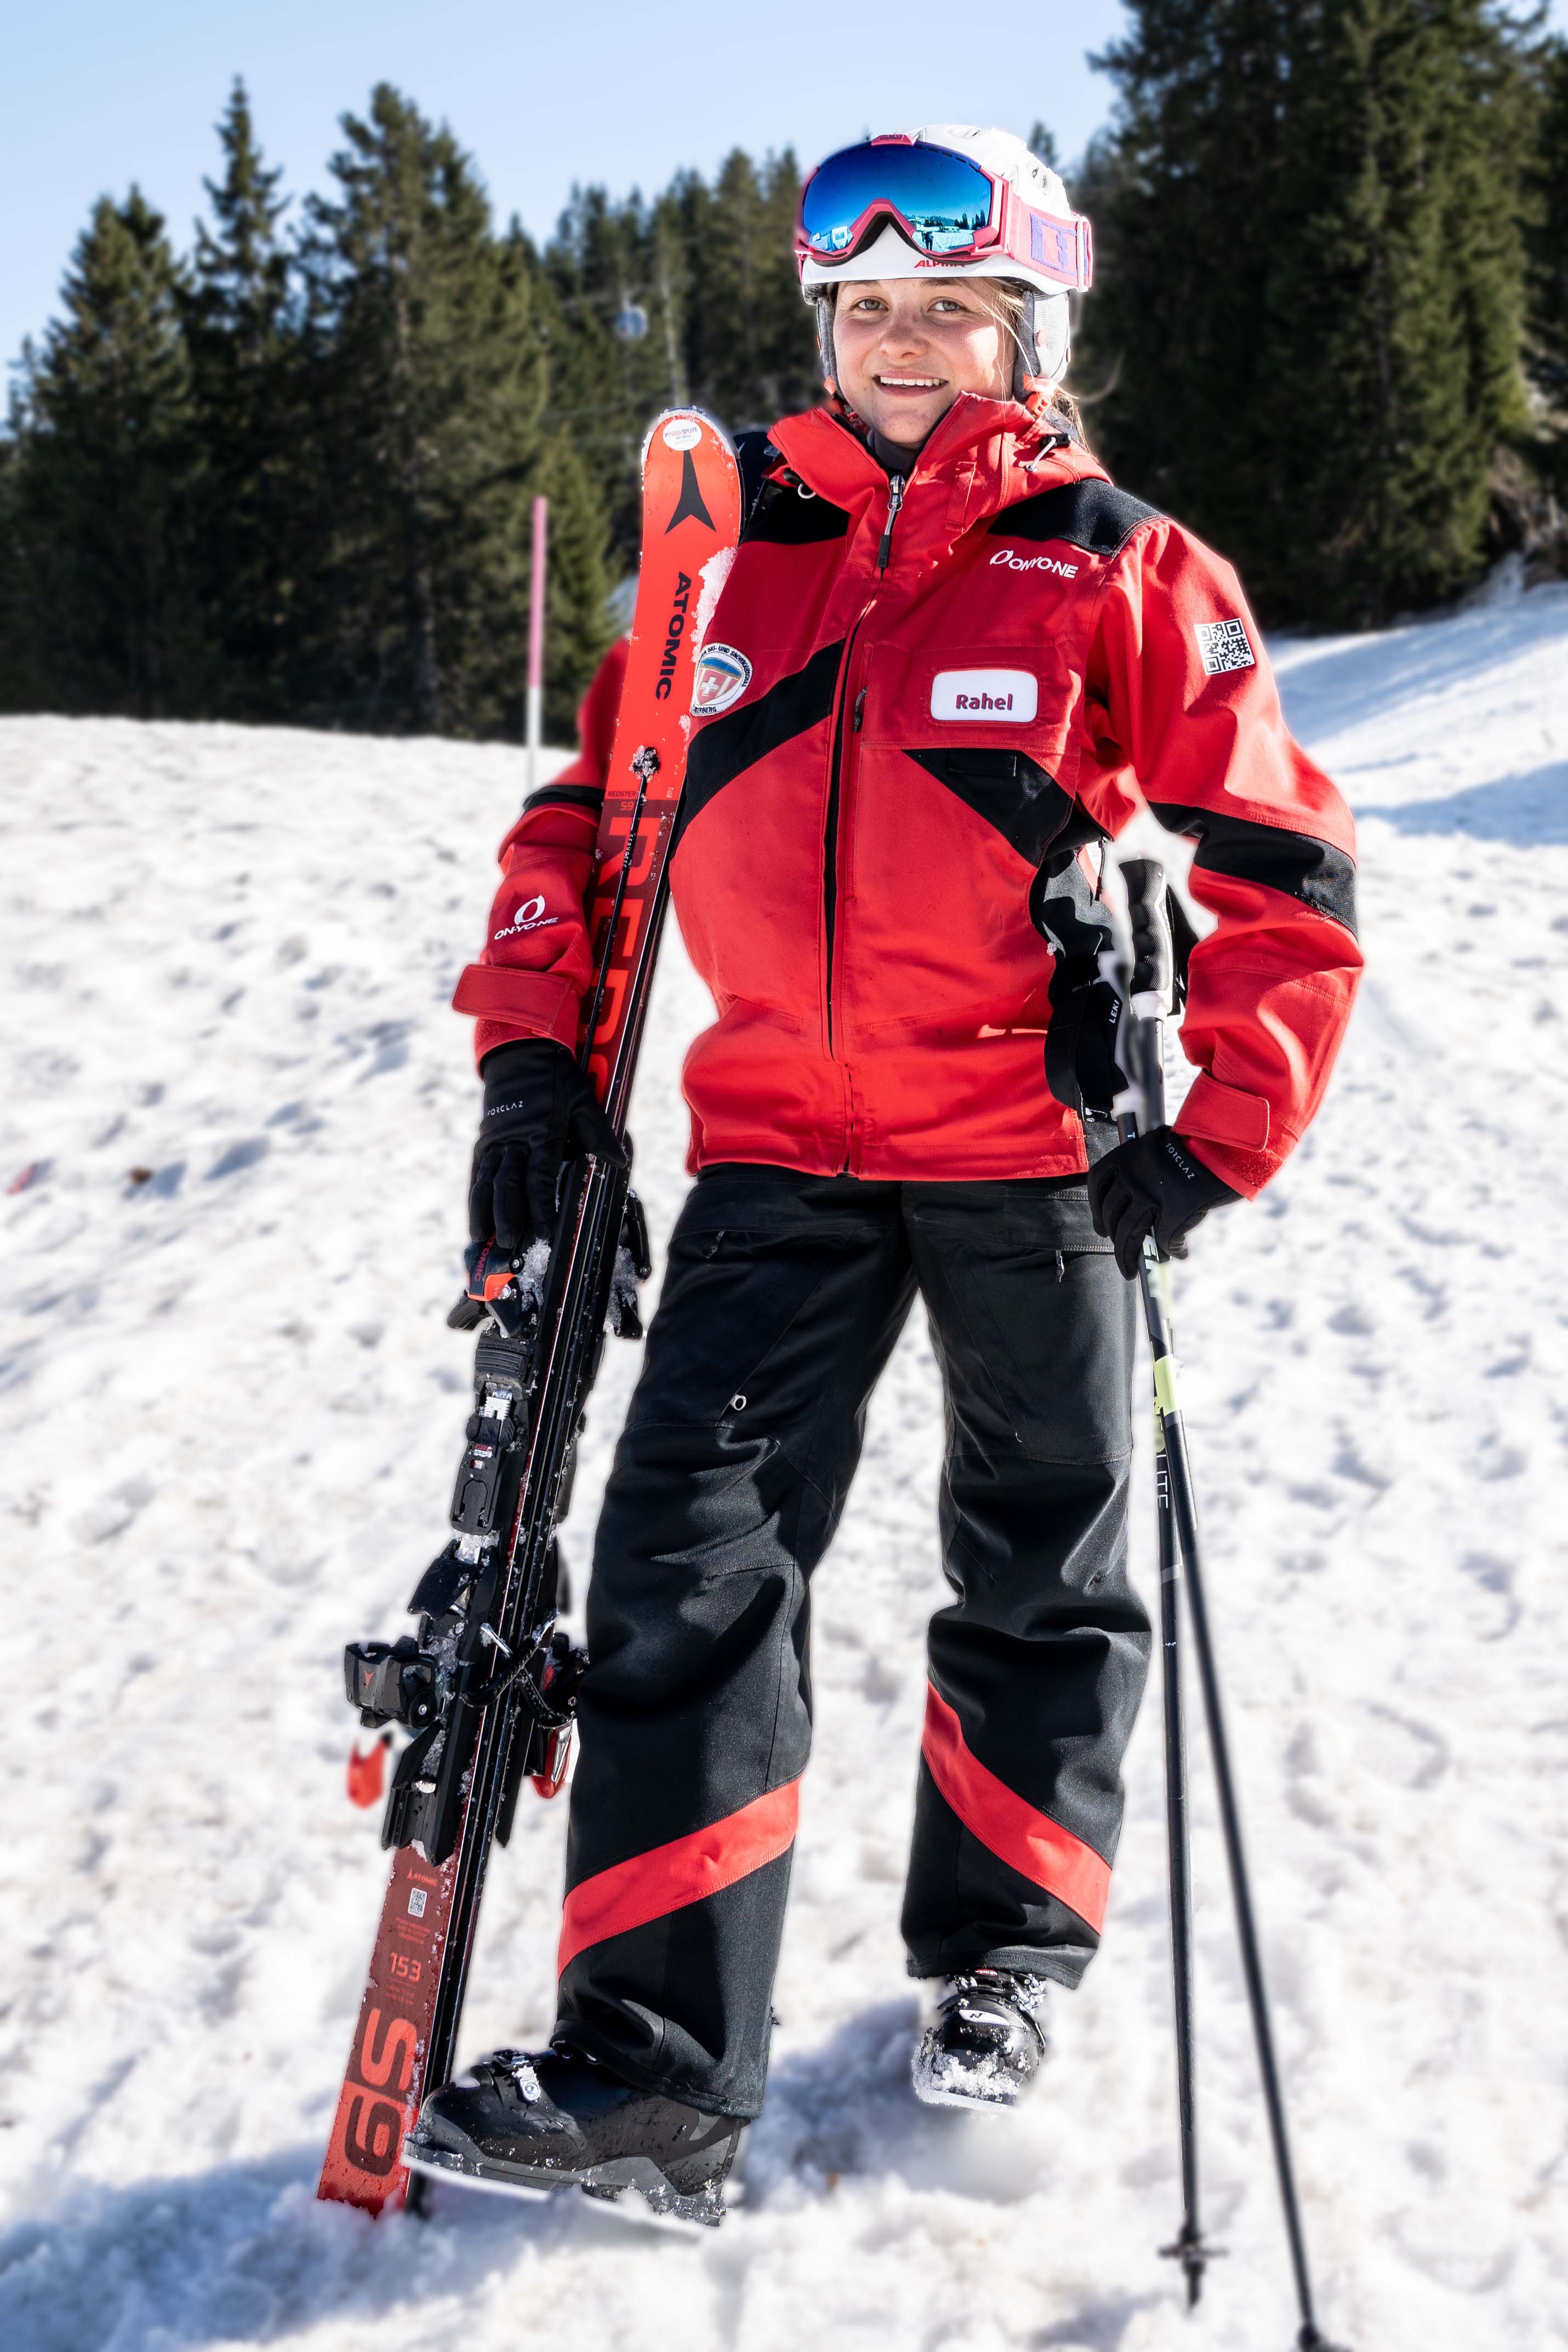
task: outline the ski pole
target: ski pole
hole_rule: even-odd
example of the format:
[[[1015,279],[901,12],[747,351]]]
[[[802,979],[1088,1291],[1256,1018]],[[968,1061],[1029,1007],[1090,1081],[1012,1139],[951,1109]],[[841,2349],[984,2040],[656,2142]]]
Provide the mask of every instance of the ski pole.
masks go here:
[[[1170,1517],[1183,1568],[1248,1997],[1300,2316],[1296,2352],[1335,2352],[1317,2326],[1312,2282],[1205,1592],[1194,1482],[1178,1395],[1170,1324],[1158,1252],[1151,1235],[1142,1245],[1140,1284],[1154,1362],[1154,1381]],[[1163,1021],[1171,1004],[1174,963],[1163,869],[1153,860],[1126,860],[1122,868],[1130,901],[1151,949],[1135,962],[1130,991],[1135,1085],[1142,1093],[1148,1125],[1164,1123]],[[1196,2169],[1196,2133],[1183,2116],[1184,2188],[1188,2196],[1182,2235],[1172,2251],[1187,2273],[1189,2303],[1196,2300],[1195,2263],[1199,2281],[1207,2254],[1198,2233],[1187,2243],[1188,2224],[1197,2232],[1196,2179],[1189,2189],[1186,2167],[1189,2149]],[[1164,1579],[1162,1539],[1162,1628],[1167,1639],[1174,1637],[1176,1583]],[[1182,1903],[1187,1920],[1186,1968],[1190,1971],[1190,1897],[1184,1851],[1181,1859]],[[1125,1140],[1137,1132],[1136,1110],[1121,1109],[1117,1129]],[[1167,1657],[1166,1692],[1176,1681],[1178,1661]],[[1167,1771],[1173,1759],[1172,1726],[1167,1716]],[[1173,1844],[1173,1923],[1176,1908],[1176,1866]],[[1183,1961],[1176,1962],[1179,2004]],[[1175,1738],[1180,1731],[1179,1690]],[[1178,2009],[1178,2068],[1182,2040]]]
[[[1154,1436],[1160,1589],[1162,1683],[1169,1897],[1183,2215],[1176,2239],[1160,2252],[1181,2264],[1188,2308],[1198,2303],[1207,2263],[1225,2252],[1205,2240],[1201,2222],[1195,2053],[1192,1907],[1186,1744],[1179,1635],[1181,1549],[1176,1523],[1159,1383],[1161,1364],[1170,1358],[1168,1308],[1164,1273],[1150,1244],[1146,1244],[1139,1269],[1145,1317],[1155,1363]],[[1130,1097],[1118,1099],[1118,1133],[1124,1142],[1137,1134],[1141,1123],[1149,1128],[1164,1123],[1163,1022],[1172,1009],[1174,966],[1162,869],[1155,861],[1127,860],[1122,866],[1131,905],[1146,910],[1139,944],[1152,939],[1152,951],[1136,952],[1130,980],[1128,1043],[1124,1054],[1133,1083]]]
[[[1181,2264],[1189,2309],[1198,2303],[1207,2262],[1227,2251],[1205,2242],[1201,2222],[1195,2065],[1192,1915],[1186,1744],[1178,1632],[1181,1559],[1175,1526],[1162,1417],[1157,1406],[1154,1414],[1155,1486],[1159,1549],[1163,1704],[1170,1917],[1183,2203],[1182,2223],[1176,2241],[1160,2252]]]

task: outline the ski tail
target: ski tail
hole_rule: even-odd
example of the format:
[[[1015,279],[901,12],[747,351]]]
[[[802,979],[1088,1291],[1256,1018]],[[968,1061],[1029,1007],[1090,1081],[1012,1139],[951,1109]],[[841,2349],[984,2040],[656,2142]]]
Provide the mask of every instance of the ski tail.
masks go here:
[[[402,2162],[402,2137],[417,2118],[424,2085],[423,2053],[427,2052],[444,1944],[450,1917],[455,1860],[433,1869],[416,1845],[397,1851],[372,1953],[370,1973],[319,2182],[318,2197],[354,2204],[374,2212],[404,2200],[409,2179]]]

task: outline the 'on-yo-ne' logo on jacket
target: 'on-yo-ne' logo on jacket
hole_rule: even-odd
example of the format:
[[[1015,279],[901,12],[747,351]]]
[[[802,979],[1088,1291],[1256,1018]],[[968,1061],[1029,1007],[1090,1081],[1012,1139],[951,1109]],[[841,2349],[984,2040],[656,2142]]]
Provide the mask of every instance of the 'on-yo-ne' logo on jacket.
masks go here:
[[[935,675],[931,689],[930,716],[943,720],[1025,723],[1036,719],[1038,705],[1038,681],[1033,674],[1016,669],[986,669],[946,670]]]
[[[1015,572],[1040,572],[1055,574],[1069,580],[1077,578],[1078,565],[1047,554],[1024,557],[1004,547],[991,556],[990,568],[1001,567]]]
[[[546,900],[541,893],[521,902],[517,908],[512,923],[492,935],[496,941],[556,924],[559,918],[544,914]]]

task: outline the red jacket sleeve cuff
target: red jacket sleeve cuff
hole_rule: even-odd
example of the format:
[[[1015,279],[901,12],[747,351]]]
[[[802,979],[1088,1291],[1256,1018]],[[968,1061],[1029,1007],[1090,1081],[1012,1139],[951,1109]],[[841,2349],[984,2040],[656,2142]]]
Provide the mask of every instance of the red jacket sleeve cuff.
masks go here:
[[[481,1054],[505,1040],[494,1029],[497,1024],[512,1037],[545,1036],[575,1049],[580,1012],[580,992],[570,982],[561,976],[471,963],[461,973],[452,1002],[455,1011],[476,1016],[482,1025],[478,1049]]]
[[[1224,1084],[1200,1072],[1173,1122],[1175,1130],[1197,1146],[1197,1156],[1215,1174],[1246,1198],[1254,1197],[1276,1171],[1284,1155],[1277,1139],[1270,1150],[1270,1109],[1266,1098]]]

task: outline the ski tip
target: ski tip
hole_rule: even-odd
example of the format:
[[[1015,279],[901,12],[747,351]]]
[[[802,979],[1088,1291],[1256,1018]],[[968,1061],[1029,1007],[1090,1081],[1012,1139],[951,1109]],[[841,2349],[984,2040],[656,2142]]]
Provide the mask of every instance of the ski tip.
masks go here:
[[[677,452],[696,449],[706,433],[711,435],[733,460],[736,457],[735,444],[726,426],[711,413],[696,405],[664,410],[653,420],[640,451],[640,470],[645,472],[650,453],[657,442]]]

